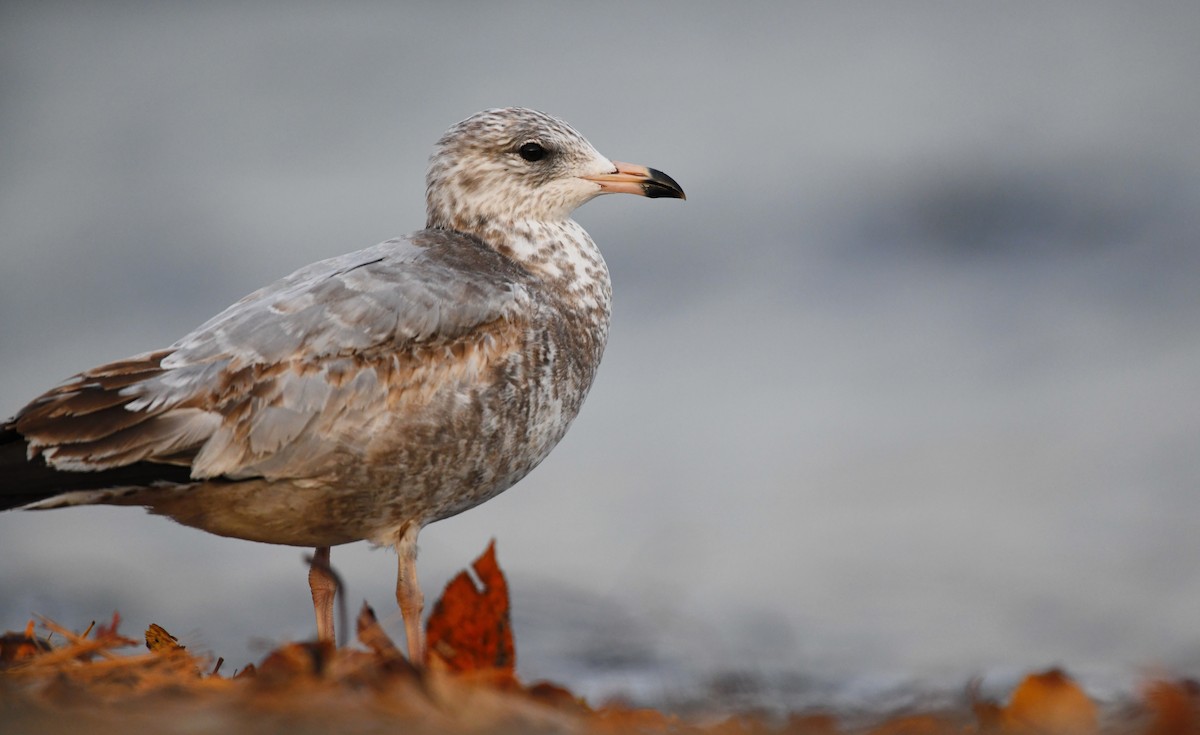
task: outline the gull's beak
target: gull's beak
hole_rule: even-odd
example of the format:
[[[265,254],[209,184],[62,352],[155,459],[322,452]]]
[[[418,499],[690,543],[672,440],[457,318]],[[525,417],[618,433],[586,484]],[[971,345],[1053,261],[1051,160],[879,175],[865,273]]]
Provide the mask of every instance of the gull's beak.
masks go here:
[[[684,192],[678,183],[668,175],[658,170],[638,165],[614,161],[616,172],[582,177],[600,185],[602,193],[629,193],[654,198],[668,197],[673,198],[686,199]]]

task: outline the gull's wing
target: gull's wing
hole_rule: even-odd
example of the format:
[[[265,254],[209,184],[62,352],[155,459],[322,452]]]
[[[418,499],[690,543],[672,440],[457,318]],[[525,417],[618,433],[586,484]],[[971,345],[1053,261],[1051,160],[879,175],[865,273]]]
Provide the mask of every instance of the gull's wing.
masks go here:
[[[319,474],[329,463],[361,446],[390,411],[404,409],[403,395],[433,391],[445,380],[469,380],[504,348],[531,305],[523,269],[472,238],[454,233],[426,230],[406,238],[313,264],[240,300],[169,348],[91,369],[35,400],[3,428],[24,438],[32,458],[39,456],[56,471],[95,472],[146,462],[187,466],[193,479],[262,477],[301,478]],[[450,354],[466,359],[449,364]]]

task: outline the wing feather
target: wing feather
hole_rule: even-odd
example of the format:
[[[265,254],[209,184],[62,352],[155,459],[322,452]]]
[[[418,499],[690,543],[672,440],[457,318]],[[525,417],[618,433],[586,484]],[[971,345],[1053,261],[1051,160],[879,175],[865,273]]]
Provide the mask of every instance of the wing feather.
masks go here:
[[[303,477],[318,473],[333,453],[344,452],[380,421],[409,383],[428,383],[431,351],[482,346],[490,355],[496,343],[487,330],[521,319],[530,305],[527,274],[520,266],[466,235],[441,231],[423,231],[412,236],[310,265],[242,299],[168,348],[98,367],[79,375],[32,402],[8,424],[28,440],[30,458],[42,456],[48,465],[62,470],[99,471],[143,461],[190,464],[192,478]]]

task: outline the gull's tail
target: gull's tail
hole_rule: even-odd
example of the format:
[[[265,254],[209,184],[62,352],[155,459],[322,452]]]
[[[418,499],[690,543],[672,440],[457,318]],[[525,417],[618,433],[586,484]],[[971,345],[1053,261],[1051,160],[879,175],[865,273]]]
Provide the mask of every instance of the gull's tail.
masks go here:
[[[74,491],[87,491],[148,486],[158,482],[186,483],[190,480],[188,468],[148,462],[140,462],[120,467],[92,472],[61,471],[47,466],[41,457],[28,459],[28,442],[10,425],[0,424],[0,511],[17,508]]]

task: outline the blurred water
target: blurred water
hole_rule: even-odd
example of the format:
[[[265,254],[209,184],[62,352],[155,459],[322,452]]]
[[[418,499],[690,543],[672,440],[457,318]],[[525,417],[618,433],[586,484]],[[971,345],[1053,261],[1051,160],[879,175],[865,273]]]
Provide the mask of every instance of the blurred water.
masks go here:
[[[577,215],[604,249],[615,279],[616,309],[609,352],[585,412],[558,451],[516,490],[423,532],[421,571],[430,594],[494,538],[513,587],[521,673],[559,679],[597,698],[615,693],[684,705],[698,699],[777,707],[823,701],[894,703],[916,696],[956,696],[972,674],[996,683],[1056,662],[1082,674],[1094,693],[1126,692],[1148,666],[1200,675],[1196,441],[1200,433],[1200,270],[1199,48],[1200,10],[1188,3],[1076,5],[761,4],[754,10],[704,3],[571,7],[534,3],[463,6],[9,3],[0,8],[0,406],[5,415],[60,379],[94,364],[166,344],[239,296],[307,262],[418,228],[423,222],[423,167],[432,143],[449,124],[489,105],[527,104],[565,117],[609,156],[663,168],[688,190],[688,203],[606,198]],[[119,608],[133,630],[155,622],[239,664],[276,639],[312,634],[300,550],[218,539],[122,508],[0,515],[0,624],[15,629],[34,611],[80,627]],[[354,606],[364,596],[388,616],[395,559],[361,544],[334,551]]]

